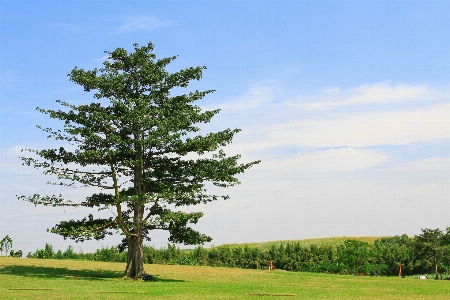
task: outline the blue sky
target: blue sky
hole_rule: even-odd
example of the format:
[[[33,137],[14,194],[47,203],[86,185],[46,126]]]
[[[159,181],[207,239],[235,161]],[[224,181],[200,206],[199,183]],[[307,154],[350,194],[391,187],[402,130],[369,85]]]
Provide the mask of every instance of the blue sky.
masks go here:
[[[67,75],[75,66],[87,69],[101,67],[105,57],[104,51],[121,47],[131,50],[133,42],[143,45],[152,40],[158,57],[180,55],[168,70],[173,71],[192,66],[208,66],[201,81],[192,83],[189,90],[217,90],[199,103],[204,109],[221,108],[222,112],[203,130],[218,130],[230,127],[243,129],[226,151],[230,154],[241,153],[244,161],[261,159],[262,163],[240,177],[242,184],[226,191],[232,199],[196,208],[206,214],[196,227],[213,238],[213,244],[338,236],[377,236],[403,234],[419,234],[421,228],[446,228],[450,223],[450,1],[112,1],[2,1],[0,5],[1,54],[0,85],[1,109],[0,238],[8,234],[14,241],[14,248],[29,252],[49,242],[58,250],[73,244],[76,250],[91,251],[102,246],[116,245],[117,238],[81,244],[68,241],[45,231],[61,220],[83,217],[88,210],[41,208],[16,200],[15,195],[62,192],[70,197],[81,198],[89,192],[80,189],[60,191],[44,184],[48,179],[38,171],[21,166],[20,149],[29,148],[41,149],[57,145],[36,128],[36,124],[61,128],[60,124],[37,112],[36,107],[57,108],[56,99],[76,104],[93,102],[93,96],[69,81]],[[155,233],[151,243],[158,247],[166,245],[165,233]]]

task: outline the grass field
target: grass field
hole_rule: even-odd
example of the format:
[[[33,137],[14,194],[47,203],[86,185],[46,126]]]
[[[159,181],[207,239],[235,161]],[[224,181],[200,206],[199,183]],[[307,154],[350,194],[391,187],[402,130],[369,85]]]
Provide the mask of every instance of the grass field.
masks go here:
[[[0,257],[0,299],[172,299],[244,299],[267,298],[336,299],[450,299],[450,281],[423,280],[389,277],[363,277],[332,275],[312,273],[299,273],[279,271],[269,271],[223,268],[162,265],[146,265],[146,271],[156,276],[157,281],[151,282],[136,281],[121,278],[125,265],[120,263],[110,263],[63,260],[46,260]]]

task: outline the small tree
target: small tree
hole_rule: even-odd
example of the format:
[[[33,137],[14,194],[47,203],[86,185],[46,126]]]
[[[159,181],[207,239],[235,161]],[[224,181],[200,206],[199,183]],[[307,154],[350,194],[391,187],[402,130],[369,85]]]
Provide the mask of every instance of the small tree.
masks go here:
[[[53,248],[51,244],[47,243],[46,242],[44,249],[45,254],[45,258],[53,258],[55,254]]]
[[[13,240],[12,242],[12,239],[8,236],[10,235],[6,235],[1,241],[0,239],[0,252],[2,252],[4,251],[6,256],[7,256],[9,251],[12,247]]]
[[[210,237],[191,228],[190,224],[196,224],[203,213],[198,212],[190,213],[180,211],[180,207],[205,203],[219,199],[228,199],[226,195],[220,196],[206,193],[206,182],[221,187],[229,187],[239,183],[236,176],[260,161],[238,164],[239,155],[227,157],[221,148],[230,143],[239,129],[229,129],[204,135],[195,135],[200,129],[196,124],[209,122],[220,110],[204,111],[192,103],[214,91],[195,91],[188,94],[172,95],[171,90],[175,88],[186,88],[191,80],[199,80],[205,67],[192,67],[171,74],[164,69],[176,56],[159,59],[153,53],[153,43],[141,47],[134,43],[134,53],[129,53],[121,47],[109,53],[102,69],[86,70],[75,68],[69,74],[70,80],[84,87],[85,92],[95,91],[95,99],[107,99],[108,104],[96,103],[78,106],[58,101],[67,111],[36,109],[41,112],[64,122],[64,132],[47,128],[43,129],[52,138],[68,142],[72,147],[41,150],[28,150],[44,160],[40,161],[32,157],[22,158],[25,164],[44,169],[46,174],[55,175],[64,181],[54,184],[92,186],[104,190],[88,197],[83,201],[62,198],[62,195],[42,196],[38,194],[18,198],[37,204],[49,206],[82,206],[100,209],[113,208],[116,214],[109,218],[96,218],[91,214],[80,220],[62,221],[49,231],[80,242],[89,239],[102,239],[118,230],[125,236],[120,250],[129,249],[125,276],[134,278],[143,274],[143,240],[150,240],[150,231],[158,229],[170,232],[169,241],[176,243],[197,244],[212,241]],[[201,155],[209,152],[213,154],[209,157],[194,159],[194,154]]]
[[[20,256],[21,258],[23,254],[22,250],[19,250],[14,253],[14,257],[20,258]]]
[[[435,278],[438,279],[438,267],[443,255],[443,252],[447,243],[449,231],[447,227],[447,234],[445,234],[439,229],[422,229],[422,234],[415,236],[414,242],[414,246],[416,253],[416,255],[420,261],[420,263],[423,267],[428,268],[433,267],[435,272]]]

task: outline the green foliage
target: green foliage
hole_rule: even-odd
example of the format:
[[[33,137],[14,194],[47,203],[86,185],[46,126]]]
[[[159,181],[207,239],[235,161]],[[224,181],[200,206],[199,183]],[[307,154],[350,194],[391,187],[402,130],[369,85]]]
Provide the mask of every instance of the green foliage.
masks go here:
[[[375,261],[380,265],[385,266],[387,275],[397,275],[399,270],[400,264],[402,264],[403,268],[403,275],[412,274],[413,270],[414,255],[412,245],[412,239],[405,234],[400,236],[382,238],[376,241],[374,245]]]
[[[413,245],[415,254],[418,258],[415,262],[415,266],[427,272],[431,272],[435,273],[435,277],[438,278],[439,269],[442,262],[447,263],[448,259],[445,255],[448,251],[448,247],[450,246],[449,231],[450,231],[448,227],[445,233],[439,229],[422,229],[422,234],[415,236]]]
[[[76,259],[77,257],[77,255],[75,254],[72,246],[70,246],[65,250],[67,251],[63,252],[62,257],[65,259]]]
[[[18,251],[11,250],[10,252],[10,256],[13,257],[19,258],[23,256],[23,254],[22,250],[18,250]]]
[[[42,249],[37,249],[34,254],[29,253],[27,256],[28,258],[32,258],[49,259],[56,258],[52,245],[51,245],[48,243],[46,243],[44,248]],[[72,257],[68,256],[65,256],[67,257],[63,257],[68,259]]]
[[[47,258],[53,258],[55,254],[54,253],[52,245],[51,245],[48,243],[46,243],[44,250],[45,254]]]
[[[112,247],[106,248],[102,247],[101,249],[97,249],[95,253],[94,252],[90,258],[90,260],[110,262],[126,262],[127,257],[125,252],[119,253],[117,247],[110,246]],[[83,257],[79,257],[80,260]],[[85,256],[89,257],[88,255]]]
[[[341,266],[342,272],[354,275],[364,274],[367,275],[371,273],[371,264],[370,259],[372,255],[372,246],[367,243],[355,240],[347,240],[344,245],[338,248],[338,262]]]

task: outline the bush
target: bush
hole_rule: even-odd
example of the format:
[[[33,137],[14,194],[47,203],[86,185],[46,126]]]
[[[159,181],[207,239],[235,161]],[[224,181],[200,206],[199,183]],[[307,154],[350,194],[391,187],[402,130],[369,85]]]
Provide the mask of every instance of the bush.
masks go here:
[[[75,259],[76,257],[75,252],[74,254],[73,248],[72,246],[68,246],[68,247],[64,253],[62,255],[63,259]]]
[[[115,247],[111,246],[110,248],[106,248],[102,247],[101,249],[97,249],[96,252],[92,255],[87,255],[85,256],[90,256],[91,261],[92,260],[110,262],[126,262],[127,254],[126,252],[119,253],[119,251],[117,247]]]

